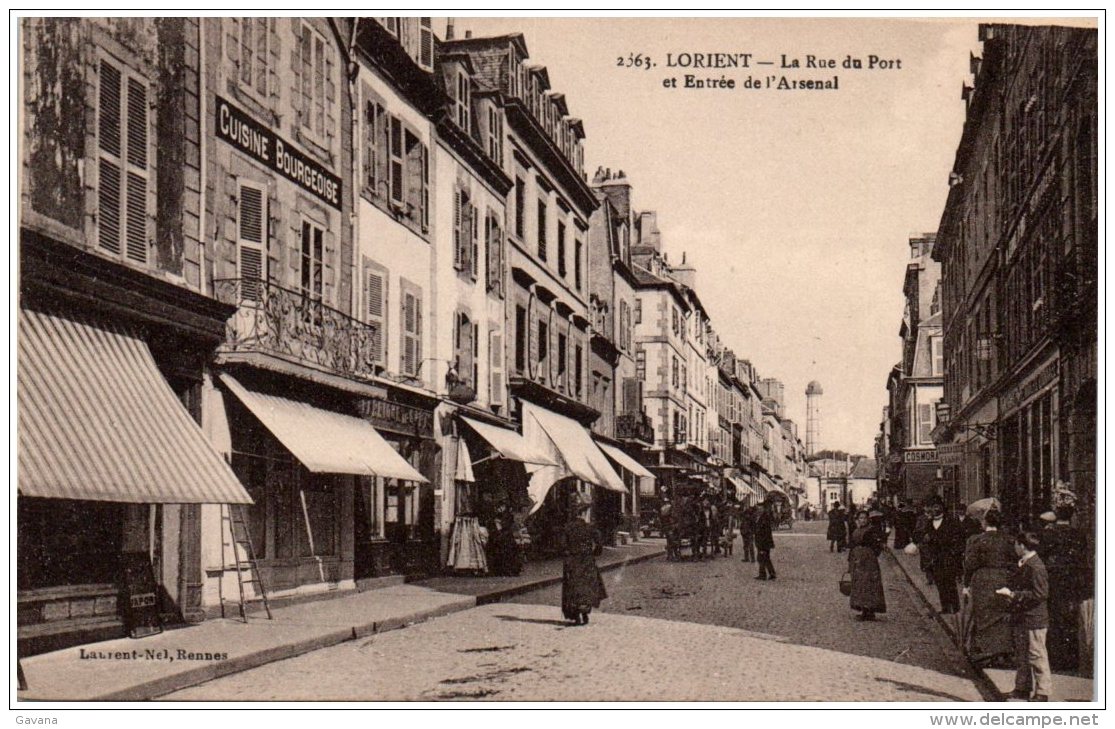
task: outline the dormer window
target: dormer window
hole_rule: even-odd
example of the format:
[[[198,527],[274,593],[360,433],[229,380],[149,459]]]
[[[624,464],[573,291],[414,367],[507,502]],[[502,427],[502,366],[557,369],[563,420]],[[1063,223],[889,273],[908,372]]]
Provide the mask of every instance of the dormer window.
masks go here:
[[[456,91],[454,99],[454,115],[458,126],[466,132],[470,132],[470,79],[464,71],[459,70],[456,76]]]

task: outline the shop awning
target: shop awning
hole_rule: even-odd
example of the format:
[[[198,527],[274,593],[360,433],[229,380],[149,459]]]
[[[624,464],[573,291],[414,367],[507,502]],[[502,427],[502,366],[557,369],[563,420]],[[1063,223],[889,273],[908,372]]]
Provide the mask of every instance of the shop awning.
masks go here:
[[[504,458],[530,464],[555,466],[560,465],[541,448],[529,442],[520,434],[512,430],[491,425],[462,416],[460,419],[470,427],[498,453]]]
[[[20,310],[18,326],[18,490],[22,496],[136,503],[253,503],[233,472],[212,446],[162,376],[145,342],[125,327],[82,317],[69,318],[32,310]]]
[[[760,474],[760,483],[763,489],[768,493],[775,492],[786,495],[785,491],[780,487],[768,476],[764,474]]]
[[[416,470],[367,422],[359,418],[323,409],[302,402],[249,390],[224,372],[219,379],[306,468],[313,472],[376,476],[424,483],[428,480]]]
[[[596,445],[609,457],[620,465],[624,469],[641,478],[655,479],[654,475],[648,470],[619,448],[602,442],[596,441]]]
[[[742,499],[751,496],[757,496],[757,492],[748,484],[744,480],[737,477],[728,477],[728,480],[734,485],[737,499]]]
[[[534,446],[543,450],[560,465],[543,467],[532,473],[529,491],[534,503],[534,510],[540,507],[543,500],[554,483],[563,478],[571,476],[612,491],[627,493],[622,480],[593,441],[588,431],[576,421],[523,400],[521,406],[523,425],[523,436]]]

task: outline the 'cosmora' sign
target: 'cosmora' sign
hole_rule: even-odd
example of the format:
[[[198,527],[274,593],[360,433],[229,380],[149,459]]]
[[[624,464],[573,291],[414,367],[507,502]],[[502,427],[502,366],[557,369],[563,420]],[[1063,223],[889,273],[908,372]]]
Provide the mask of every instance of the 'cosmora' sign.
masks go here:
[[[216,124],[217,136],[241,151],[271,168],[336,209],[341,210],[342,180],[305,155],[222,97],[216,96]]]

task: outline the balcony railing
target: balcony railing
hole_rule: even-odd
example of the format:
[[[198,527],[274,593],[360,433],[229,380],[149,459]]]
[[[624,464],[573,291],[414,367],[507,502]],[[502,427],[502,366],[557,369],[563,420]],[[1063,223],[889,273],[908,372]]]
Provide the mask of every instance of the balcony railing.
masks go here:
[[[622,440],[637,440],[648,443],[654,443],[654,431],[649,417],[642,413],[627,413],[617,415],[615,419],[615,437]]]
[[[380,350],[380,333],[377,328],[353,318],[301,292],[289,290],[268,282],[249,279],[219,279],[214,282],[214,295],[219,301],[237,305],[238,309],[227,322],[225,343],[221,347],[226,352],[263,352],[294,360],[348,377],[368,378],[376,374],[377,357]]]

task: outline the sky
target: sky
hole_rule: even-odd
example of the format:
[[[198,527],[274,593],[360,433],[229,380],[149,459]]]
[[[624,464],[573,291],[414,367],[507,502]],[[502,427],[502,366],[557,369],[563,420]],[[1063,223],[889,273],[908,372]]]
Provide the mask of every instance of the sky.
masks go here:
[[[459,18],[454,19],[456,36],[523,32],[532,62],[546,65],[553,90],[564,92],[572,115],[584,120],[588,176],[600,166],[623,170],[631,181],[636,210],[655,210],[669,261],[680,262],[683,254],[697,268],[697,290],[723,343],[757,366],[760,376],[783,380],[787,411],[805,440],[805,387],[814,378],[824,386],[820,446],[871,455],[886,401],[886,375],[900,357],[899,327],[903,311],[902,284],[912,235],[936,231],[964,118],[961,84],[969,82],[969,53],[979,53],[977,20],[709,18]],[[667,67],[667,60],[699,53],[752,53],[751,68],[704,69]],[[831,80],[835,74],[840,88],[826,91],[741,88],[747,77]],[[683,89],[686,75],[735,79],[735,89]],[[806,68],[807,56],[836,60],[837,68]],[[629,55],[650,56],[654,68],[627,67]],[[900,63],[887,68],[867,68],[871,56]],[[848,56],[863,61],[863,69],[842,68]],[[799,61],[800,68],[782,69],[782,56]],[[679,88],[664,87],[674,77]],[[436,30],[444,37],[445,19]]]

